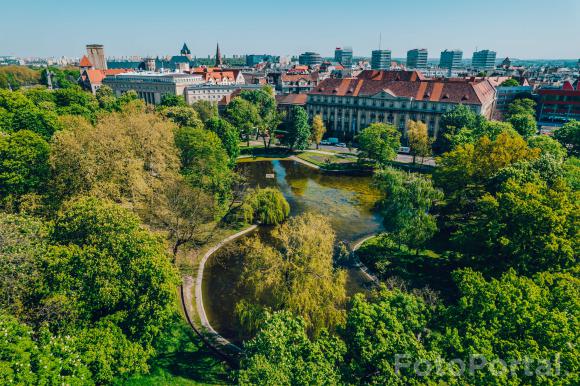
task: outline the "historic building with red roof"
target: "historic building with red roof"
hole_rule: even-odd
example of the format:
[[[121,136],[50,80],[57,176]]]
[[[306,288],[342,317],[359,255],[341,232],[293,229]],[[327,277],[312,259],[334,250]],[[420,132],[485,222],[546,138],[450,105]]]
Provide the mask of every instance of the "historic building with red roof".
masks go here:
[[[307,110],[310,116],[321,115],[328,129],[332,135],[348,139],[353,138],[358,132],[374,122],[382,122],[395,125],[405,135],[409,120],[426,122],[431,137],[437,137],[441,115],[460,104],[466,105],[478,114],[491,118],[496,94],[495,86],[486,78],[472,79],[431,79],[424,77],[419,71],[383,71],[369,70],[361,72],[356,78],[330,78],[323,81],[308,93]]]

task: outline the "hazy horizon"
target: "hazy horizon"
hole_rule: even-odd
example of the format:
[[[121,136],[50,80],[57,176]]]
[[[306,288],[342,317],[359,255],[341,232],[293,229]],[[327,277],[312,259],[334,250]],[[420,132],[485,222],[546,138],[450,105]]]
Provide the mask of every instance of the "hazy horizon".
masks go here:
[[[183,43],[187,43],[193,55],[199,57],[213,56],[218,41],[222,52],[226,56],[250,54],[297,55],[305,51],[315,51],[326,57],[331,57],[336,46],[352,46],[356,57],[369,57],[372,50],[379,47],[379,34],[382,38],[381,48],[390,49],[394,58],[404,58],[409,48],[428,48],[430,58],[436,59],[443,49],[461,48],[467,60],[477,48],[496,50],[498,58],[510,57],[525,60],[577,60],[580,56],[580,35],[577,31],[577,21],[580,15],[580,1],[561,0],[548,3],[538,0],[524,2],[489,0],[484,6],[453,0],[441,0],[436,3],[421,1],[406,4],[361,0],[355,4],[342,0],[312,3],[300,0],[285,4],[276,4],[263,0],[252,0],[244,3],[225,1],[218,3],[177,1],[168,5],[160,5],[149,0],[115,2],[111,0],[100,0],[97,7],[67,0],[57,2],[13,2],[2,6],[5,15],[0,26],[0,54],[27,57],[79,57],[85,54],[85,44],[95,43],[104,44],[106,55],[111,57],[172,55],[178,53]]]

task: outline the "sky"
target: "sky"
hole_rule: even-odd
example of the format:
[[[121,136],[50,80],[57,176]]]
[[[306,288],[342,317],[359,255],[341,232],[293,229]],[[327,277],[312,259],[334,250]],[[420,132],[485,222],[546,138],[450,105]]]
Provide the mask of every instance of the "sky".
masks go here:
[[[370,56],[371,50],[378,48],[381,34],[383,49],[390,49],[394,58],[405,57],[409,48],[428,48],[430,58],[436,58],[443,49],[460,48],[468,59],[476,49],[494,49],[500,58],[506,57],[526,59],[580,59],[580,0],[488,0],[484,1],[462,0],[332,0],[292,0],[288,1],[264,0],[170,0],[97,0],[89,1],[53,0],[3,1],[0,8],[0,55],[33,56],[61,56],[78,57],[84,54],[86,44],[97,43],[104,44],[106,56],[141,56],[178,54],[183,42],[187,43],[193,55],[200,57],[213,56],[218,41],[223,55],[250,54],[296,55],[305,51],[315,51],[324,56],[332,56],[335,47],[352,46],[355,56]]]

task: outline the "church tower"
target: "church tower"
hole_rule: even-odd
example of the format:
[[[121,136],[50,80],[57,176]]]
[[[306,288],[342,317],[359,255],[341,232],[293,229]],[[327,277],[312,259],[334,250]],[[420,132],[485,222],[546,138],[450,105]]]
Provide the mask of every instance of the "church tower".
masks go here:
[[[219,46],[219,43],[217,43],[216,53],[215,60],[215,65],[216,67],[220,67],[223,66],[223,62]]]
[[[191,59],[191,52],[186,44],[187,43],[184,43],[182,48],[180,52],[181,57],[182,56],[186,56],[190,61]]]

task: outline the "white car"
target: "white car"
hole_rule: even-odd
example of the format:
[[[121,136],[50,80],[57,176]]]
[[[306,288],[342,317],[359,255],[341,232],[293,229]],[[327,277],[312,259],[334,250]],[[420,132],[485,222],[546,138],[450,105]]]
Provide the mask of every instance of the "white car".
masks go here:
[[[334,146],[346,148],[348,146],[344,143],[338,143]]]

